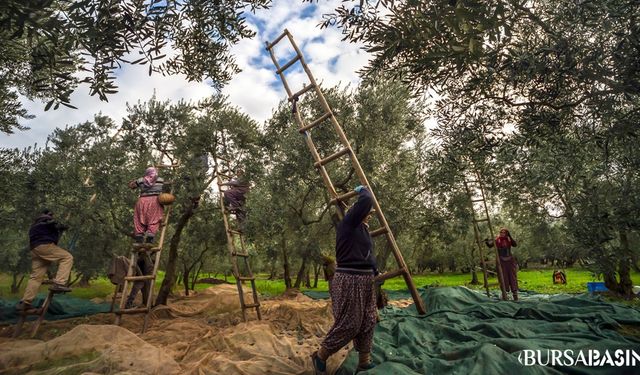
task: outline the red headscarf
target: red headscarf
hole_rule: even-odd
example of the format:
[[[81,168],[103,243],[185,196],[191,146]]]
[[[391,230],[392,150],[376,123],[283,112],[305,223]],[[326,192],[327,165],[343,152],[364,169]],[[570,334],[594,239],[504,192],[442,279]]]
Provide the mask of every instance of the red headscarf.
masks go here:
[[[501,228],[499,232],[506,231],[507,233],[504,237],[501,233],[495,240],[495,243],[497,248],[509,248],[513,245],[508,235],[508,228]]]

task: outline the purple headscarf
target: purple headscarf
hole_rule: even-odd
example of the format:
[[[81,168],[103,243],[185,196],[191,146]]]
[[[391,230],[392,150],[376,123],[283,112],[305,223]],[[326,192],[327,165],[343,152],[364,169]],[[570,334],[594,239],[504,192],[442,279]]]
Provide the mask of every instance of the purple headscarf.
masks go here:
[[[158,177],[157,170],[153,167],[149,167],[145,170],[145,174],[143,178],[143,184],[147,187],[151,187],[156,181]]]

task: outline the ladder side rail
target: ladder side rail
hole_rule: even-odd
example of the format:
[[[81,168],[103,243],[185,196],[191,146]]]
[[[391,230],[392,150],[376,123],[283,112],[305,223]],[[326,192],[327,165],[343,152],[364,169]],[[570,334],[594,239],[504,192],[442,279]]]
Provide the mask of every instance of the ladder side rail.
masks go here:
[[[482,244],[479,237],[480,237],[478,225],[476,222],[473,226],[474,232],[477,247],[479,251],[479,257],[480,257],[483,274],[483,281],[487,296],[490,297],[488,282],[488,276],[487,271]]]
[[[37,319],[34,323],[30,337],[34,338],[40,326],[44,319],[44,317],[53,298],[54,293],[53,291],[49,291],[49,292],[43,303],[42,307],[40,309],[40,313]]]
[[[165,236],[166,230],[168,226],[168,221],[173,207],[171,204],[167,209],[162,223],[162,228],[160,238],[158,244],[159,250],[155,252],[154,267],[152,273],[152,278],[147,281],[143,281],[149,283],[148,290],[148,294],[146,304],[146,311],[143,325],[142,334],[147,330],[149,316],[153,302],[154,296],[155,283],[160,263],[161,254],[163,247]]]
[[[476,217],[475,210],[473,205],[473,201],[472,194],[467,181],[464,177],[463,181],[465,189],[470,200],[470,206],[472,214],[473,220],[473,225],[475,240],[476,244],[478,248],[483,274],[483,278],[484,286],[486,291],[487,297],[490,297],[490,293],[489,291],[487,270],[484,257],[484,253],[480,239],[480,232],[478,223],[476,221]]]
[[[490,234],[491,235],[491,239],[495,239],[495,236],[488,209],[485,193],[484,184],[479,171],[476,168],[474,171],[479,185],[485,214],[486,216]],[[496,244],[495,248],[496,260],[496,271],[498,278],[501,291],[502,299],[507,300],[506,288],[502,271],[500,257],[498,249]]]
[[[267,41],[267,49],[269,52],[271,58],[278,71],[279,71],[281,72],[277,74],[279,75],[284,87],[287,94],[288,98],[292,97],[293,93],[288,84],[285,77],[284,71],[280,71],[280,69],[281,68],[273,51],[272,48],[269,48],[269,44]],[[285,30],[285,31],[288,35],[288,31]]]
[[[127,290],[129,282],[126,278],[133,276],[134,265],[136,260],[135,258],[136,256],[134,251],[132,250],[130,254],[128,271],[127,272],[127,276],[124,281],[121,297],[119,305],[119,310],[116,314],[115,325],[120,325],[121,320],[122,316],[118,313],[123,310],[124,310],[127,296]]]
[[[229,221],[227,216],[228,212],[225,207],[223,189],[222,191],[223,182],[219,172],[217,162],[216,164],[216,175],[219,193],[219,202],[222,213],[224,226],[225,226],[225,233],[227,240],[227,247],[232,266],[232,272],[236,281],[242,313],[243,321],[247,321],[246,317],[243,286],[240,277],[239,266],[238,268],[237,262],[235,242],[235,238],[231,232]]]

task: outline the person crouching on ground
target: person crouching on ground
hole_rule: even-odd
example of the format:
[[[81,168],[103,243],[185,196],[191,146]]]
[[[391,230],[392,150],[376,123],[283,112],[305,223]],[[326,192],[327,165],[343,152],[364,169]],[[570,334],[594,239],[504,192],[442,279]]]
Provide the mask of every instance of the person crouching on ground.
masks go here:
[[[312,354],[312,361],[314,369],[317,375],[326,373],[326,362],[329,357],[353,340],[355,349],[359,352],[358,371],[375,367],[371,362],[371,354],[374,330],[376,323],[376,299],[374,281],[376,266],[375,258],[373,254],[373,241],[368,230],[368,222],[373,203],[372,193],[366,187],[358,186],[355,190],[359,195],[358,200],[337,226],[336,235],[336,254],[337,268],[330,287],[330,293],[334,318],[334,323],[318,350]]]
[[[35,297],[42,282],[49,266],[53,262],[58,262],[58,270],[53,284],[49,289],[55,292],[70,292],[72,288],[66,287],[73,264],[73,256],[67,251],[57,246],[57,244],[63,231],[69,228],[68,227],[55,221],[53,217],[53,212],[49,210],[45,209],[39,217],[35,219],[29,230],[29,234],[32,262],[32,272],[22,299],[16,306],[16,310],[27,310],[32,308],[32,302]]]
[[[501,228],[498,237],[492,242],[486,239],[485,241],[490,248],[495,244],[497,248],[499,257],[502,276],[502,282],[506,292],[511,291],[514,301],[518,300],[517,264],[517,263],[511,252],[511,247],[517,247],[516,241],[512,238],[508,228]]]
[[[146,242],[153,243],[155,235],[159,228],[162,220],[164,211],[162,206],[158,200],[158,195],[162,194],[164,180],[158,176],[156,168],[152,167],[148,167],[145,172],[144,176],[136,180],[133,180],[128,183],[129,188],[133,189],[140,188],[140,193],[134,211],[134,230],[135,242],[140,243]]]

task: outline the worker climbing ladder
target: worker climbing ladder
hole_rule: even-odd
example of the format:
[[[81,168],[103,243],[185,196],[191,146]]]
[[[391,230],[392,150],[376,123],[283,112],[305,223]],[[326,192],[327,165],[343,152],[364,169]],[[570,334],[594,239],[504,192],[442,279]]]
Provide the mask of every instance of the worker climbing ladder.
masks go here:
[[[487,269],[484,256],[484,250],[483,246],[486,246],[481,238],[482,234],[488,232],[491,240],[495,239],[494,233],[488,209],[483,181],[480,174],[477,169],[473,168],[470,172],[466,170],[463,183],[468,196],[472,213],[472,220],[476,245],[479,251],[484,281],[484,286],[486,290],[487,296],[490,296],[489,291]],[[497,246],[496,248],[496,270],[503,300],[507,299],[506,291],[503,282],[502,270],[500,265],[500,261]],[[480,223],[486,223],[486,230],[482,230]]]
[[[239,212],[240,208],[232,210],[225,204],[224,196],[223,192],[227,187],[226,183],[231,182],[233,172],[231,168],[230,160],[220,157],[215,159],[214,164],[219,194],[220,204],[225,230],[229,255],[232,267],[232,272],[235,279],[238,291],[243,320],[247,321],[246,309],[255,308],[258,320],[261,320],[260,303],[256,288],[255,277],[252,272],[249,261],[249,255],[244,238],[243,229],[240,224],[240,221],[244,220],[244,213]],[[244,281],[249,281],[252,291],[251,293],[253,301],[246,303],[243,285]],[[238,265],[238,258],[242,258],[242,265]],[[234,220],[231,219],[231,215],[235,216]]]
[[[161,254],[164,242],[169,219],[172,209],[172,205],[168,204],[164,206],[163,217],[161,223],[161,233],[157,246],[150,243],[136,244],[132,246],[127,274],[124,278],[124,283],[122,287],[122,293],[118,311],[115,311],[116,316],[115,323],[117,325],[121,324],[122,315],[139,314],[145,314],[142,332],[143,333],[147,330],[154,294],[153,292],[161,258]],[[133,287],[135,282],[143,282],[148,283],[148,291],[146,300],[143,307],[138,307],[126,308],[127,292],[129,286]],[[154,257],[152,274],[147,275],[134,275],[138,257],[148,257]],[[168,165],[156,165],[155,168],[175,168],[179,164],[170,164]]]
[[[426,310],[414,284],[409,270],[405,262],[394,237],[372,189],[342,128],[328,104],[320,88],[306,63],[302,54],[289,31],[285,29],[283,33],[270,43],[266,42],[266,49],[269,53],[276,68],[276,72],[280,77],[289,99],[294,107],[294,116],[299,127],[299,131],[304,137],[306,143],[315,161],[314,165],[318,170],[332,198],[329,203],[337,206],[338,215],[343,219],[345,202],[358,195],[355,191],[339,195],[336,190],[326,169],[325,165],[344,156],[349,156],[353,168],[363,186],[367,186],[373,197],[373,207],[379,222],[382,226],[370,232],[372,237],[385,236],[398,265],[397,269],[378,276],[376,280],[381,281],[402,275],[420,314],[425,314]],[[311,137],[311,130],[329,120],[344,147],[340,150],[322,159]],[[298,101],[304,94],[314,91],[324,114],[307,124],[296,107]],[[296,62],[300,63],[310,82],[296,93],[291,90],[285,76],[285,71],[293,66]],[[274,52],[274,47],[286,37],[295,52],[295,56],[283,65],[279,64]]]

